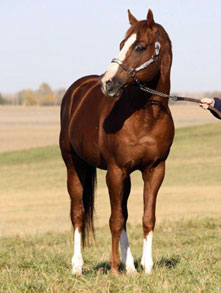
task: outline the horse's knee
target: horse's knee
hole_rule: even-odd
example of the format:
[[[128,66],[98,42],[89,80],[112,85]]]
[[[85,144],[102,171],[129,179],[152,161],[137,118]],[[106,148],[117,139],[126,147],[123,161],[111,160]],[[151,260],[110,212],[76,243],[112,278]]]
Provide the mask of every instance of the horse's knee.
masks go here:
[[[155,226],[155,221],[156,221],[155,217],[148,216],[144,216],[143,219],[143,228],[144,236],[148,235],[150,231],[153,231]]]
[[[116,217],[115,217],[111,215],[110,219],[109,220],[109,224],[112,234],[118,234],[120,235],[125,223],[123,215]]]

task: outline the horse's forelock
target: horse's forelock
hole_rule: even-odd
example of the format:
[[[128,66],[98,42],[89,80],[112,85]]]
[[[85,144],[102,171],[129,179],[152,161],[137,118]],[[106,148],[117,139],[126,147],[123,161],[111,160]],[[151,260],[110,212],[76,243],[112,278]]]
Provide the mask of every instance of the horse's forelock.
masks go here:
[[[127,38],[131,35],[134,34],[138,34],[136,35],[143,33],[145,33],[147,28],[147,23],[144,19],[143,21],[140,21],[131,26],[128,30],[126,34],[126,38]]]

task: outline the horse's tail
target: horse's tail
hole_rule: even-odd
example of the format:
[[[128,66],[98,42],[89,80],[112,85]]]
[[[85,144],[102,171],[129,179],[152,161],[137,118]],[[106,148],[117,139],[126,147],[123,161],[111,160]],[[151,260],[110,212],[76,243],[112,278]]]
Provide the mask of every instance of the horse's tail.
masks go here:
[[[84,247],[87,241],[88,244],[89,242],[89,236],[90,230],[92,233],[94,238],[95,238],[94,221],[93,222],[94,206],[95,191],[96,183],[96,168],[88,165],[88,167],[83,186],[83,195],[84,215],[84,219],[82,233],[82,242]]]

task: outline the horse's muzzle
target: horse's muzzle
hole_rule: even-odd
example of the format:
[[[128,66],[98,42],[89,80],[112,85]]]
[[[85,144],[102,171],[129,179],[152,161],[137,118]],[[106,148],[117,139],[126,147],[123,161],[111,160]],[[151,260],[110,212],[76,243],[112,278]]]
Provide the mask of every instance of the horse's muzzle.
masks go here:
[[[112,97],[117,97],[121,95],[122,91],[122,86],[123,88],[124,83],[120,81],[115,78],[107,80],[104,80],[103,76],[101,76],[100,81],[101,85],[101,89],[104,95]]]

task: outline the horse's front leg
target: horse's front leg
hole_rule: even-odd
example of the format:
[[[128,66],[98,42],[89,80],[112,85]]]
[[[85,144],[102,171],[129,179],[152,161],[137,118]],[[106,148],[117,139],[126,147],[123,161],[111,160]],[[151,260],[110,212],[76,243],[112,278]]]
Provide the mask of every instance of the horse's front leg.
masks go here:
[[[122,207],[123,199],[124,181],[126,177],[126,173],[122,170],[116,166],[111,166],[113,167],[109,168],[106,176],[106,180],[109,191],[110,200],[111,208],[111,214],[109,223],[112,236],[112,253],[110,261],[111,267],[111,271],[114,273],[118,273],[118,269],[120,264],[119,251],[119,242],[122,230],[125,222],[124,219],[123,211]]]
[[[165,171],[165,162],[163,161],[158,164],[155,168],[151,169],[147,169],[143,171],[144,189],[144,203],[143,226],[143,231],[144,235],[143,246],[143,253],[141,263],[145,271],[145,273],[150,274],[153,265],[152,252],[152,244],[153,232],[155,224],[156,218],[155,219],[156,200],[158,191],[162,183],[164,177]]]
[[[136,272],[136,270],[134,264],[134,259],[131,252],[129,244],[129,242],[127,234],[126,223],[128,218],[128,214],[127,203],[130,192],[131,186],[130,176],[128,176],[124,181],[123,199],[122,202],[122,208],[124,220],[124,225],[123,229],[121,233],[120,239],[120,243],[122,254],[122,262],[125,266],[126,270],[127,275],[128,274]]]

